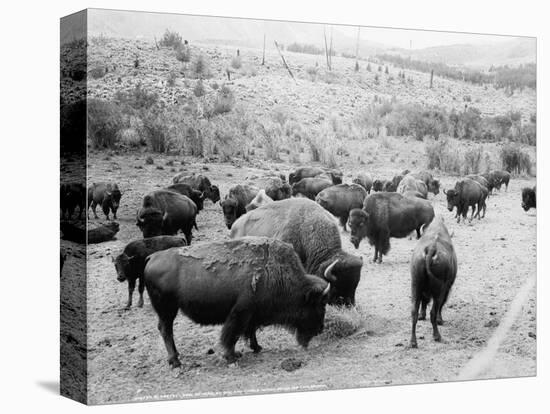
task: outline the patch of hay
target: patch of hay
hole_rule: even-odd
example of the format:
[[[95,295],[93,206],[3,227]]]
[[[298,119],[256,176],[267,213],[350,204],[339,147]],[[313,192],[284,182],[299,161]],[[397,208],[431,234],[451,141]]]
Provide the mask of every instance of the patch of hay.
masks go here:
[[[337,306],[327,306],[326,309],[324,329],[321,338],[326,339],[342,338],[347,337],[357,332],[364,325],[364,318],[359,309],[356,307],[349,308]]]

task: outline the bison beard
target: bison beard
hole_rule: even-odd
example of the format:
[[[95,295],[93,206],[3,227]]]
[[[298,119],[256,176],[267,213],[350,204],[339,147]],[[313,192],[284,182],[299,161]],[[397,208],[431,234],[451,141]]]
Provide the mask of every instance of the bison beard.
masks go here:
[[[306,274],[297,256],[289,244],[276,240],[260,237],[246,237],[237,240],[203,243],[191,247],[175,248],[155,253],[147,258],[145,270],[145,285],[159,320],[158,327],[167,349],[170,366],[175,367],[181,366],[173,337],[173,322],[179,309],[193,321],[202,325],[214,325],[223,324],[221,340],[227,362],[234,362],[240,355],[235,349],[235,345],[240,336],[248,339],[252,350],[257,353],[261,350],[256,337],[257,329],[271,325],[284,326],[295,332],[298,343],[306,347],[314,336],[322,332],[326,305],[331,285],[319,277]]]
[[[433,298],[433,303],[430,315],[433,331],[433,337],[435,341],[441,341],[441,336],[437,326],[443,324],[441,311],[446,302],[457,273],[457,259],[450,236],[442,218],[437,217],[427,228],[414,250],[411,261],[411,287],[412,307],[411,311],[412,327],[410,344],[412,348],[417,348],[416,331],[417,321],[425,319],[428,301]],[[422,310],[420,316],[418,315],[420,304],[422,304]]]

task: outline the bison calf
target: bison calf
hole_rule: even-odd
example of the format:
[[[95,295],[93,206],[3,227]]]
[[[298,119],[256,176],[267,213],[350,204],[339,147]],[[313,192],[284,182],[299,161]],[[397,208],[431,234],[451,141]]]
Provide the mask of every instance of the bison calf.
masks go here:
[[[457,273],[457,258],[450,236],[442,218],[438,216],[428,225],[413,252],[410,266],[411,276],[411,286],[412,308],[411,312],[412,322],[412,330],[410,344],[413,348],[417,348],[416,330],[417,320],[426,318],[426,308],[429,301],[433,300],[430,316],[431,323],[433,328],[433,337],[435,341],[441,341],[441,336],[438,329],[438,325],[443,323],[441,311],[446,302]],[[422,311],[419,317],[419,309],[422,303]]]
[[[130,309],[132,304],[132,298],[135,288],[137,279],[139,283],[138,289],[139,295],[138,307],[143,307],[143,300],[144,282],[143,277],[146,257],[155,252],[174,247],[179,247],[188,245],[183,237],[171,236],[158,236],[134,241],[127,244],[122,253],[112,259],[117,273],[117,280],[120,282],[128,281],[128,300],[125,309]]]
[[[222,325],[221,340],[227,362],[233,362],[242,355],[235,351],[235,344],[240,337],[248,338],[252,351],[257,352],[261,350],[256,337],[256,331],[264,326],[275,325],[284,326],[295,332],[299,344],[306,348],[311,339],[323,330],[325,307],[329,297],[330,284],[318,277],[306,273],[291,245],[278,240],[259,237],[247,237],[234,240],[203,243],[188,247],[171,249],[155,253],[148,257],[145,269],[145,284],[153,307],[159,318],[158,327],[167,349],[170,367],[181,366],[173,337],[173,322],[179,310],[195,322],[202,325]]]

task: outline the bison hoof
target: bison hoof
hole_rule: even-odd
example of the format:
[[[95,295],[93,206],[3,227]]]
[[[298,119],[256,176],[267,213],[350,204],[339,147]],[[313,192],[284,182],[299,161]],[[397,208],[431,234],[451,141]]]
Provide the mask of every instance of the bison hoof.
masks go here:
[[[252,351],[255,353],[259,353],[263,349],[260,345],[256,345],[258,346],[251,347]]]
[[[410,348],[411,348],[415,349],[418,348],[416,340],[411,340],[410,344]]]
[[[181,367],[181,363],[177,357],[173,357],[168,360],[170,361],[168,361],[171,368],[177,368]]]
[[[143,300],[140,300],[137,305],[139,308],[142,308],[144,303]]]
[[[443,341],[442,340],[442,338],[440,334],[438,333],[439,334],[434,334],[434,338],[433,336],[434,341],[439,342]]]
[[[439,317],[436,321],[437,325],[444,325],[444,321],[440,318]]]
[[[131,309],[131,304],[127,304],[123,309],[125,311],[127,311]]]
[[[234,352],[225,354],[224,357],[229,364],[236,362],[237,360],[238,359],[242,357],[242,353],[237,351]]]
[[[426,314],[424,313],[425,314],[421,314],[418,318],[418,320],[426,320]]]

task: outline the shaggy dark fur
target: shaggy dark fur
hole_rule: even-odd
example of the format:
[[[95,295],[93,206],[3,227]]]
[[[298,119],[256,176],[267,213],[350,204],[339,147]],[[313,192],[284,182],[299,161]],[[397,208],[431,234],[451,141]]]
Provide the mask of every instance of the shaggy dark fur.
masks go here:
[[[344,231],[346,231],[346,224],[348,220],[350,211],[355,208],[361,208],[367,193],[365,189],[361,186],[356,184],[341,184],[337,185],[331,186],[318,193],[315,199],[317,203],[339,219]]]
[[[246,213],[246,207],[258,193],[258,188],[247,185],[236,185],[230,189],[224,200],[220,203],[222,208],[226,225],[228,229],[231,229],[232,224],[241,216]]]
[[[117,184],[106,183],[102,182],[100,183],[95,183],[88,188],[88,208],[92,207],[93,214],[96,219],[98,218],[96,211],[97,204],[101,206],[102,210],[105,215],[107,220],[109,220],[109,212],[112,211],[115,221],[117,218],[116,214],[119,207],[122,194]]]
[[[153,307],[159,318],[158,327],[168,352],[169,364],[173,367],[181,366],[173,337],[173,322],[179,309],[194,322],[203,325],[215,325],[222,324],[221,341],[225,351],[224,356],[229,363],[241,356],[235,349],[235,344],[240,337],[248,338],[252,351],[257,352],[261,350],[256,337],[256,331],[264,326],[275,325],[284,326],[295,332],[299,344],[306,348],[311,339],[323,330],[325,307],[330,290],[326,281],[313,275],[307,275],[291,245],[274,239],[254,237],[247,237],[236,240],[201,243],[191,247],[175,248],[152,254],[147,260],[145,271],[145,284]]]
[[[314,200],[318,193],[328,187],[332,186],[334,184],[332,182],[326,179],[322,178],[305,178],[292,185],[292,195],[295,196],[301,194],[309,199]]]
[[[522,191],[522,208],[525,210],[523,211],[527,211],[531,208],[536,208],[536,186],[531,189],[532,188],[523,188]]]

